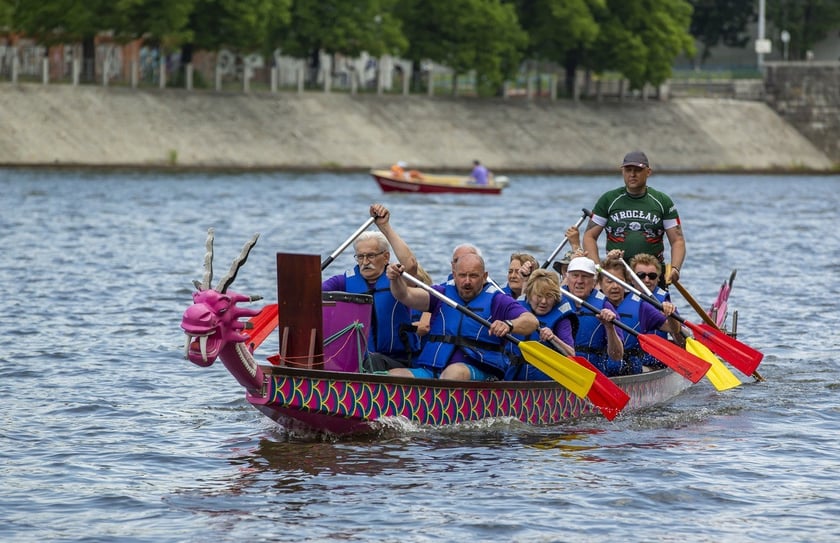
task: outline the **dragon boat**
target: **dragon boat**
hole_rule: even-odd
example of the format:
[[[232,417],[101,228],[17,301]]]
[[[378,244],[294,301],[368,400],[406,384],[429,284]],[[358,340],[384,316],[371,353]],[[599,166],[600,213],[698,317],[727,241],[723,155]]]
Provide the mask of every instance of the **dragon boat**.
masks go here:
[[[193,304],[185,310],[180,326],[186,334],[185,357],[198,366],[209,367],[218,359],[245,390],[245,398],[255,408],[290,431],[313,431],[341,435],[370,433],[405,423],[434,427],[495,418],[513,418],[532,425],[549,425],[598,413],[598,408],[587,398],[578,396],[554,381],[474,382],[403,378],[382,374],[361,373],[361,364],[365,356],[367,331],[371,321],[372,296],[339,292],[321,292],[319,256],[277,253],[277,303],[251,310],[238,304],[261,300],[262,296],[250,296],[228,290],[258,238],[258,234],[248,241],[226,275],[212,288],[213,232],[211,228],[207,237],[204,280],[194,282]],[[669,401],[694,383],[678,373],[667,368],[636,375],[610,378],[629,398],[624,413]],[[279,349],[260,362],[254,358],[258,347],[277,331]]]

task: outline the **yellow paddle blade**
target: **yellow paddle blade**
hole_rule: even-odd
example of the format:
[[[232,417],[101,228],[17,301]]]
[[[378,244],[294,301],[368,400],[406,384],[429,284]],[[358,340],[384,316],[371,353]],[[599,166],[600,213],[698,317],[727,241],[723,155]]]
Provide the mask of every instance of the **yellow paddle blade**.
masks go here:
[[[711,367],[705,375],[718,391],[721,391],[736,387],[742,384],[740,380],[720,361],[714,353],[701,343],[691,338],[686,338],[686,350],[696,356],[710,363]]]
[[[563,386],[578,397],[585,398],[592,386],[596,376],[594,372],[578,364],[574,361],[545,345],[535,341],[521,341],[518,345],[526,361],[534,366]]]

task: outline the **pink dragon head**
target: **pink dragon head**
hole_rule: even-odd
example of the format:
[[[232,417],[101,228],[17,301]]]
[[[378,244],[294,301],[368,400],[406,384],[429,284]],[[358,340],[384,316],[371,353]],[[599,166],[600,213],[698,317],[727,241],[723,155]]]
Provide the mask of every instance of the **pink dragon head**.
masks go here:
[[[241,349],[250,336],[240,333],[247,325],[238,319],[257,315],[259,310],[236,307],[238,302],[261,300],[262,296],[249,296],[227,291],[238,271],[245,262],[260,234],[256,234],[245,246],[240,255],[233,263],[229,272],[219,283],[215,289],[211,288],[214,232],[210,228],[206,244],[207,251],[205,255],[205,274],[202,282],[193,282],[199,291],[193,294],[193,304],[184,312],[180,326],[186,334],[185,357],[195,364],[204,367],[211,366],[220,356],[224,360],[229,357],[231,365],[239,365],[245,363],[235,347],[239,344]],[[251,357],[250,364],[245,364],[249,374],[255,373],[250,365],[256,366]]]

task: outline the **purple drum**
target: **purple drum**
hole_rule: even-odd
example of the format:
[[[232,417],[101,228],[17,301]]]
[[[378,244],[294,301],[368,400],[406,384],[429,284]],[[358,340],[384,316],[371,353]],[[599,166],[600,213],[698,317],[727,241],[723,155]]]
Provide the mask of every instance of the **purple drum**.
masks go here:
[[[372,296],[367,294],[357,294],[334,291],[322,292],[323,306],[323,323],[324,369],[328,371],[359,372],[367,351],[367,341],[371,324]]]

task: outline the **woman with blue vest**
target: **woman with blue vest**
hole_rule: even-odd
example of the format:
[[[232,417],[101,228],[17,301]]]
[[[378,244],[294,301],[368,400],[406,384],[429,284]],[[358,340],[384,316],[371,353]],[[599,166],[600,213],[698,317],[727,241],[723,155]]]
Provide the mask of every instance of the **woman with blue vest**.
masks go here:
[[[459,257],[453,266],[453,279],[444,284],[431,287],[459,305],[467,308],[490,323],[490,328],[420,288],[410,288],[402,275],[403,267],[395,264],[388,267],[387,274],[391,282],[391,292],[397,300],[414,309],[431,313],[428,341],[410,368],[389,369],[389,374],[406,377],[433,378],[482,381],[502,379],[509,365],[502,338],[508,334],[530,334],[539,326],[536,317],[515,300],[487,281],[488,276],[483,258],[475,254],[466,254]]]
[[[617,311],[604,294],[595,288],[598,274],[594,260],[587,257],[580,256],[571,259],[566,277],[568,291],[587,302],[599,310],[597,314],[581,306],[575,306],[579,322],[578,330],[575,336],[575,346],[576,354],[585,358],[607,376],[618,375],[621,370],[624,351],[622,332],[612,323],[618,316]]]
[[[610,302],[618,311],[621,321],[641,334],[648,334],[657,331],[679,333],[680,323],[674,319],[667,318],[675,312],[675,306],[669,302],[663,302],[663,311],[660,311],[634,294],[628,293],[622,285],[603,274],[600,280],[600,288]],[[622,367],[619,374],[624,375],[641,373],[644,366],[660,367],[661,363],[653,357],[641,349],[637,336],[627,333],[624,337],[624,354]],[[603,270],[623,281],[627,282],[624,264],[620,260],[620,256],[616,258],[607,258],[601,266]]]
[[[559,277],[555,272],[544,269],[536,269],[530,275],[524,291],[524,298],[519,300],[522,305],[537,317],[539,324],[538,330],[527,336],[516,336],[522,340],[540,341],[568,356],[575,356],[574,337],[578,321],[573,305],[562,296]],[[518,346],[511,343],[507,346],[511,354],[511,366],[505,376],[505,380],[553,380],[549,376],[531,365],[524,362]]]

